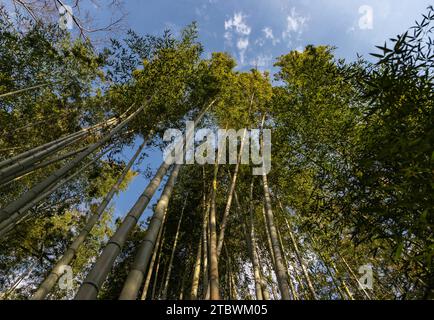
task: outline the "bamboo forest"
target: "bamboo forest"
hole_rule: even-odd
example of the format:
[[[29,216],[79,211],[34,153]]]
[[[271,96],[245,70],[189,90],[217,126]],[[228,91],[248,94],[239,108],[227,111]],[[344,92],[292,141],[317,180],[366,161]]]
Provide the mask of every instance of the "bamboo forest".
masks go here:
[[[246,67],[228,50],[208,50],[201,40],[201,24],[193,21],[161,31],[145,33],[119,28],[116,38],[111,36],[117,21],[101,30],[108,39],[97,42],[81,16],[72,16],[70,29],[59,25],[59,12],[68,13],[66,4],[58,0],[0,2],[0,300],[421,300],[434,299],[434,39],[434,7],[426,7],[398,35],[387,37],[368,49],[369,53],[351,60],[340,57],[334,43],[311,44],[274,56],[270,68]],[[246,36],[251,30],[234,18],[224,28]],[[76,13],[80,2],[70,1]],[[269,30],[266,40],[274,38]]]

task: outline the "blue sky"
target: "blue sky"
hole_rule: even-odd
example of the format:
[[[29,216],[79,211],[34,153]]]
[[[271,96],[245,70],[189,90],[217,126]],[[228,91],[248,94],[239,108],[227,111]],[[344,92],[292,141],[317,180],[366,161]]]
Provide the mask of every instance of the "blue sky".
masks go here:
[[[160,33],[166,28],[178,31],[192,21],[197,21],[200,29],[200,39],[205,48],[205,52],[222,51],[230,52],[238,60],[240,70],[257,66],[268,70],[272,66],[274,58],[295,49],[303,48],[307,44],[329,44],[337,47],[336,54],[340,57],[354,60],[356,53],[365,55],[373,51],[374,45],[384,44],[384,40],[405,30],[412,25],[432,2],[423,0],[402,0],[398,1],[384,0],[308,0],[298,1],[276,0],[239,0],[235,1],[223,0],[170,0],[151,1],[131,0],[125,2],[126,22],[129,27],[140,33]],[[372,8],[372,25],[363,25],[366,7]],[[362,18],[362,26],[358,25]]]
[[[311,0],[295,1],[273,0],[266,1],[252,0],[231,1],[227,0],[168,0],[152,1],[130,0],[125,2],[124,8],[126,15],[124,22],[127,28],[131,28],[140,34],[160,34],[166,29],[170,29],[176,34],[185,26],[193,21],[197,21],[199,28],[199,38],[204,47],[206,56],[215,51],[225,51],[230,53],[236,58],[239,70],[247,70],[253,67],[272,71],[275,58],[292,50],[300,50],[308,44],[323,45],[327,44],[337,47],[335,55],[353,61],[358,53],[369,59],[369,52],[375,52],[375,45],[382,45],[384,41],[401,33],[414,24],[415,19],[419,19],[431,2],[423,0],[402,0],[398,1],[384,0],[369,1],[349,0]],[[126,191],[114,198],[115,216],[123,216],[132,206],[149,181],[142,174],[135,178]],[[142,169],[147,166],[155,172],[162,159],[159,151],[148,151],[149,156],[139,165],[134,166]],[[119,157],[127,161],[140,142],[134,146],[125,149]],[[151,214],[150,205],[145,213],[144,218]],[[152,203],[158,199],[161,189],[155,196]]]

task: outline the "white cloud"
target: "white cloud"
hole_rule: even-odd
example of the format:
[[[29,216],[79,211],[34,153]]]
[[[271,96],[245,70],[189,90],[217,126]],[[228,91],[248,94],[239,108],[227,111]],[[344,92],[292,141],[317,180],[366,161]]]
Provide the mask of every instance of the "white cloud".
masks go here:
[[[274,39],[273,30],[269,27],[265,27],[262,31],[264,32],[266,40],[267,39]]]
[[[263,29],[262,30],[265,35],[265,39],[270,39],[272,43],[273,46],[277,44],[278,43],[280,43],[280,39],[274,36],[272,28],[268,27],[266,27]]]
[[[247,17],[240,12],[237,13],[234,13],[234,16],[228,20],[225,20],[224,24],[225,30],[230,30],[234,29],[237,34],[244,35],[249,35],[251,32],[251,27],[246,24],[245,18]]]
[[[229,32],[225,32],[224,35],[225,40],[228,42],[228,45],[232,46],[232,34]]]
[[[282,33],[282,38],[284,39],[291,38],[291,34],[294,34],[300,36],[307,24],[308,18],[297,13],[294,7],[291,10],[291,14],[287,16],[286,23],[286,28]]]
[[[260,47],[264,46],[265,42],[265,39],[261,37],[255,40],[254,44],[259,46]]]
[[[245,60],[245,53],[249,45],[249,39],[247,38],[239,38],[237,42],[237,48],[239,52],[240,59],[240,63],[243,64],[244,64]]]
[[[249,36],[251,32],[251,27],[247,24],[246,20],[246,16],[241,12],[237,12],[231,17],[227,20],[224,21],[224,26],[225,32],[223,36],[225,40],[225,44],[230,47],[234,47],[234,43],[238,51],[240,65],[244,65],[246,52],[249,46]]]
[[[238,38],[237,44],[237,48],[240,50],[246,50],[249,44],[249,42],[248,38],[240,38],[239,40]]]

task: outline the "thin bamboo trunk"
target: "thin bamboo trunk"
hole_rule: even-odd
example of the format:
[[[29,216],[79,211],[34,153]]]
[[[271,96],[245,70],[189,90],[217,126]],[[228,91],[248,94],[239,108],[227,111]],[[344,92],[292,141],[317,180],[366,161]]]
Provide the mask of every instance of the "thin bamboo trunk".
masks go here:
[[[97,161],[105,154],[111,149],[109,149],[103,152],[102,152],[96,157],[71,175],[64,179],[56,183],[51,184],[50,186],[35,198],[28,203],[9,217],[0,223],[0,238],[2,238],[5,234],[11,230],[30,214],[28,211],[39,202],[44,200],[54,192],[67,183],[83,172],[84,170]]]
[[[165,210],[167,209],[177,177],[179,173],[181,166],[180,164],[176,164],[173,169],[169,179],[165,186],[162,194],[158,202],[145,235],[144,239],[137,252],[132,266],[125,282],[119,298],[121,300],[132,300],[136,299],[139,289],[142,284],[143,278],[151,256],[159,230],[160,230]]]
[[[29,166],[25,169],[21,171],[20,171],[13,175],[6,178],[1,182],[1,186],[5,186],[9,184],[10,182],[15,181],[16,181],[39,169],[60,161],[71,157],[85,150],[88,146],[84,147],[58,156],[39,163],[35,163]]]
[[[299,250],[297,242],[291,229],[288,221],[286,217],[285,216],[285,221],[291,241],[298,261],[300,265],[310,293],[312,298],[316,300],[318,298],[317,296],[311,280],[304,260]]]
[[[70,162],[61,168],[57,170],[48,177],[22,195],[16,200],[7,205],[0,210],[0,221],[4,220],[23,207],[29,202],[35,198],[49,186],[63,177],[72,169],[79,165],[83,159],[107,142],[116,134],[122,130],[137,114],[143,110],[144,106],[142,106],[113,129],[103,138],[90,146],[84,151],[79,154]]]
[[[270,295],[267,287],[266,282],[264,278],[264,272],[262,267],[263,265],[261,262],[261,257],[260,257],[258,245],[256,244],[255,250],[258,261],[258,265],[260,266],[260,271],[261,279],[260,277],[261,283],[262,294],[263,300],[270,300]]]
[[[256,232],[255,234],[253,207],[253,196],[254,178],[253,176],[250,184],[249,201],[249,219],[245,218],[246,232],[246,240],[249,253],[252,264],[255,284],[255,294],[257,300],[263,300],[264,298],[262,292],[262,278],[258,256],[256,250]],[[241,207],[238,198],[237,192],[235,190],[235,201],[237,205],[237,209],[241,211]]]
[[[14,164],[18,161],[22,161],[28,158],[33,156],[38,153],[43,152],[56,145],[58,145],[68,140],[69,141],[72,139],[82,137],[91,132],[97,130],[110,126],[114,124],[118,124],[120,121],[113,117],[108,119],[101,123],[82,129],[78,131],[61,137],[57,139],[36,147],[4,160],[0,162],[0,168],[4,169],[6,167]],[[120,120],[124,118],[125,114],[120,116]]]
[[[208,242],[209,236],[208,237],[209,231],[209,219],[208,214],[209,216],[209,210],[206,219],[206,225],[204,226],[203,233],[203,240],[202,238],[203,246],[203,266],[202,293],[202,297],[205,301],[207,294],[207,292],[209,288],[209,267],[208,263],[209,257],[209,246]],[[210,203],[209,201],[208,207],[210,207]]]
[[[167,294],[170,277],[173,266],[173,262],[175,254],[179,236],[180,230],[181,225],[184,212],[187,201],[187,197],[186,197],[182,208],[180,217],[178,223],[172,248],[171,255],[169,261],[168,270],[164,283],[162,295],[162,299],[166,299],[167,298]]]
[[[280,243],[281,248],[284,262],[286,267],[287,273],[288,281],[293,299],[296,300],[298,300],[298,296],[297,294],[294,286],[292,280],[289,270],[289,266],[288,261],[286,257],[286,254],[285,249],[280,231],[278,230],[279,243]]]
[[[141,300],[146,300],[147,295],[154,267],[157,255],[162,245],[162,235],[164,231],[165,221],[167,211],[167,209],[164,217],[163,220],[163,228],[160,229],[157,239],[156,243],[156,247],[154,248],[153,253],[146,277],[141,296]]]
[[[208,212],[206,204],[203,208],[203,215],[201,235],[199,241],[196,257],[195,265],[193,273],[192,283],[190,295],[190,299],[195,301],[198,297],[198,290],[200,277],[201,263],[202,249],[202,245],[204,237],[206,237],[206,229],[208,216]],[[204,198],[204,202],[206,202],[206,200]],[[206,245],[205,243],[204,247],[204,249]]]
[[[270,255],[271,261],[273,265],[275,264],[275,260],[273,248],[270,235],[269,229],[266,216],[265,210],[265,206],[262,206],[262,212],[263,220],[265,228],[264,228],[268,246],[268,251]]]
[[[217,186],[218,164],[217,160],[214,167],[214,172],[212,188],[211,199],[211,206],[209,218],[210,239],[209,246],[210,259],[209,278],[210,300],[220,300],[219,285],[219,273],[218,266],[217,243],[216,220],[216,204]]]
[[[162,260],[162,252],[165,238],[164,233],[163,233],[161,246],[159,251],[157,263],[155,272],[153,285],[151,295],[151,300],[154,300],[155,297],[158,280],[159,271],[160,267],[160,263]]]
[[[44,83],[42,84],[36,85],[29,87],[21,89],[20,89],[13,91],[1,94],[0,93],[0,98],[4,98],[9,96],[21,93],[32,90],[48,86],[50,84],[48,83]]]
[[[40,161],[51,155],[55,154],[58,150],[66,147],[79,141],[87,133],[83,133],[80,135],[74,136],[34,154],[22,160],[18,160],[11,165],[7,167],[0,170],[0,177],[2,184],[20,175],[21,172],[24,172]]]
[[[244,142],[247,130],[245,128],[242,138],[240,146],[240,151],[237,157],[237,162],[235,166],[234,173],[231,179],[231,183],[224,212],[220,225],[220,229],[218,238],[217,249],[217,256],[220,256],[223,244],[225,232],[227,225],[233,197],[236,185],[241,158],[244,146]]]
[[[79,248],[80,248],[95,225],[99,220],[102,214],[120,187],[127,174],[147,143],[144,141],[139,147],[124,169],[116,182],[107,194],[101,204],[97,208],[95,213],[91,215],[82,231],[78,235],[59,261],[55,265],[50,273],[30,299],[35,300],[40,300],[45,298],[55,285],[61,275],[61,271],[64,266],[70,264]]]
[[[269,232],[270,232],[270,236],[275,259],[275,263],[274,267],[280,291],[281,297],[284,300],[290,300],[290,291],[288,283],[287,274],[286,269],[283,263],[282,254],[279,244],[276,227],[274,223],[274,217],[271,204],[271,199],[268,184],[267,175],[264,173],[262,176],[263,187],[265,202],[265,210]]]
[[[18,280],[14,282],[14,284],[5,292],[0,294],[0,300],[4,300],[6,299],[12,294],[22,281],[26,279],[32,272],[36,266],[38,262],[38,260],[36,260],[24,274],[20,276]]]
[[[184,270],[182,274],[182,278],[180,286],[180,290],[179,290],[180,292],[178,298],[178,300],[183,300],[184,294],[184,287],[186,276],[186,271]]]
[[[371,298],[370,296],[366,291],[361,285],[356,275],[352,269],[349,265],[344,257],[338,252],[338,255],[344,263],[344,264],[351,275],[353,279],[356,283],[359,290],[360,291],[362,291],[369,301]]]
[[[160,285],[157,295],[156,294],[156,299],[160,300],[161,298],[162,291],[164,286]],[[166,263],[164,265],[163,275],[162,273],[162,279],[164,279],[166,275],[167,271],[167,267],[168,267]]]
[[[267,271],[268,271],[267,283],[270,285],[272,297],[273,300],[277,300],[278,299],[278,295],[276,291],[275,284],[273,280],[272,273],[273,267],[274,266],[270,265],[270,261],[266,259],[266,263],[265,263]]]

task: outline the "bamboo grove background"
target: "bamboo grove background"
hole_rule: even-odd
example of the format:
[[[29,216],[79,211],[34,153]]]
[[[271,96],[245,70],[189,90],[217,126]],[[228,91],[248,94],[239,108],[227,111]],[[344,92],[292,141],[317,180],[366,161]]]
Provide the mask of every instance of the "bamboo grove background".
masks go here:
[[[112,40],[104,49],[97,50],[86,37],[75,38],[52,23],[43,23],[19,15],[13,20],[2,7],[0,17],[0,287],[2,299],[350,299],[433,299],[433,265],[433,144],[433,32],[434,11],[431,6],[410,30],[376,48],[375,64],[361,59],[351,63],[334,57],[332,46],[312,46],[277,57],[275,75],[254,70],[238,72],[233,57],[219,51],[204,59],[195,24],[186,27],[178,38],[169,33],[141,36],[129,30],[123,41]],[[186,119],[194,120],[197,128],[267,128],[272,130],[272,169],[268,175],[254,176],[250,165],[240,164],[212,165],[162,165],[154,172],[145,166],[148,148],[163,148],[162,135],[167,128],[182,128]],[[146,174],[149,182],[127,212],[114,220],[112,197],[125,189],[136,174]],[[371,264],[374,278],[373,290],[360,289],[358,267]],[[73,286],[69,291],[58,286],[66,265],[73,267]],[[160,188],[161,193],[148,219],[142,214]],[[119,161],[118,153],[128,147],[136,146],[128,161]]]

